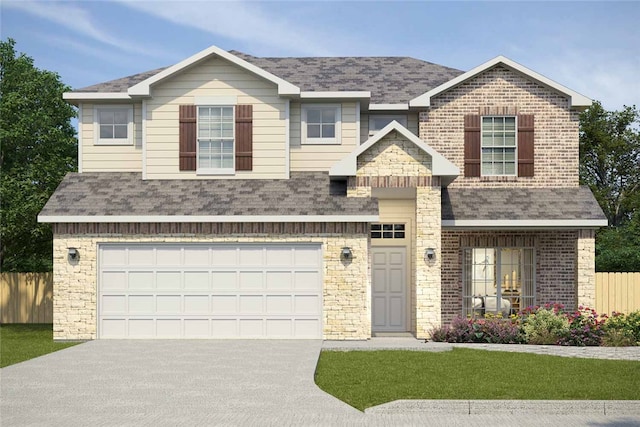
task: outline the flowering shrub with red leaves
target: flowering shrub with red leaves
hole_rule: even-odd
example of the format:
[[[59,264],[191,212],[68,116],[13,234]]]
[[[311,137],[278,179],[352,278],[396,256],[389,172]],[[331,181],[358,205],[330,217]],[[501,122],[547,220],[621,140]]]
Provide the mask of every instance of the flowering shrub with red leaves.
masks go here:
[[[478,319],[457,317],[452,321],[451,325],[435,328],[432,332],[432,337],[433,341],[460,343],[499,343],[506,344],[523,342],[519,327],[511,318],[507,319],[497,316],[488,316]]]
[[[602,339],[605,334],[604,326],[607,320],[607,315],[601,315],[599,316],[595,310],[581,306],[577,310],[566,315],[569,321],[569,331],[559,339],[558,344],[569,346],[600,346],[602,343]]]

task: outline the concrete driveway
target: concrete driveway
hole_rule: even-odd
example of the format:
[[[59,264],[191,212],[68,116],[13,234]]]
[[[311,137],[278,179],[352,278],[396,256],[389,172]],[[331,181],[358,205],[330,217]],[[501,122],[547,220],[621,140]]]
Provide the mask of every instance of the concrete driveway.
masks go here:
[[[336,425],[353,416],[355,422],[363,417],[362,413],[320,390],[314,383],[314,373],[322,341],[231,340],[183,341],[98,341],[89,342],[35,359],[1,369],[1,418],[3,426],[18,425],[94,426],[99,425],[275,425],[286,419],[289,425],[331,424]]]

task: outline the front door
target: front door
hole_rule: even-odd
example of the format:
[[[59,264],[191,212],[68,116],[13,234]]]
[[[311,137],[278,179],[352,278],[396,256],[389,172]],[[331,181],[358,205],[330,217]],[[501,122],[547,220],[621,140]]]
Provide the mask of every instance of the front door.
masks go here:
[[[406,274],[406,247],[372,247],[372,326],[373,332],[407,332],[406,317],[407,285]]]

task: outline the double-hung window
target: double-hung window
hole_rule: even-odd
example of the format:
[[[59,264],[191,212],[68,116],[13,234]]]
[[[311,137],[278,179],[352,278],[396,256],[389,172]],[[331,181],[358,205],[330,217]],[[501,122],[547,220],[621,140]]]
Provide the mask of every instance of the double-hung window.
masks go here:
[[[302,106],[302,144],[341,144],[341,109],[340,105],[328,104],[307,104]]]
[[[463,316],[481,316],[485,314],[501,314],[507,316],[534,304],[535,300],[535,261],[533,248],[514,248],[496,247],[492,248],[463,248]]]
[[[197,157],[198,173],[205,173],[219,174],[234,173],[235,168],[234,163],[234,106],[198,106],[197,130]]]
[[[482,176],[516,176],[517,170],[517,125],[515,116],[483,116],[481,124],[481,166]]]
[[[95,143],[98,145],[133,145],[133,106],[95,106],[94,113]]]

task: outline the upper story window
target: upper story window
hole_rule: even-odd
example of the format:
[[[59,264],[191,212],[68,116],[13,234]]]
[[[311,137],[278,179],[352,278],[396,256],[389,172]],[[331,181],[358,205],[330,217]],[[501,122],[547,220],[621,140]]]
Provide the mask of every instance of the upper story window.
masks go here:
[[[302,106],[302,130],[301,140],[302,144],[341,144],[341,109],[340,105],[328,104],[307,104]]]
[[[375,115],[371,114],[369,117],[369,136],[373,136],[376,132],[382,129],[386,126],[393,121],[396,121],[405,127],[407,127],[407,115]]]
[[[197,169],[198,173],[208,173],[217,174],[234,173],[234,141],[235,137],[234,132],[234,106],[199,106],[197,120]]]
[[[133,145],[133,106],[96,106],[94,112],[95,143],[101,145]]]
[[[516,116],[483,116],[481,124],[481,166],[482,176],[515,176],[517,169],[517,136]]]

